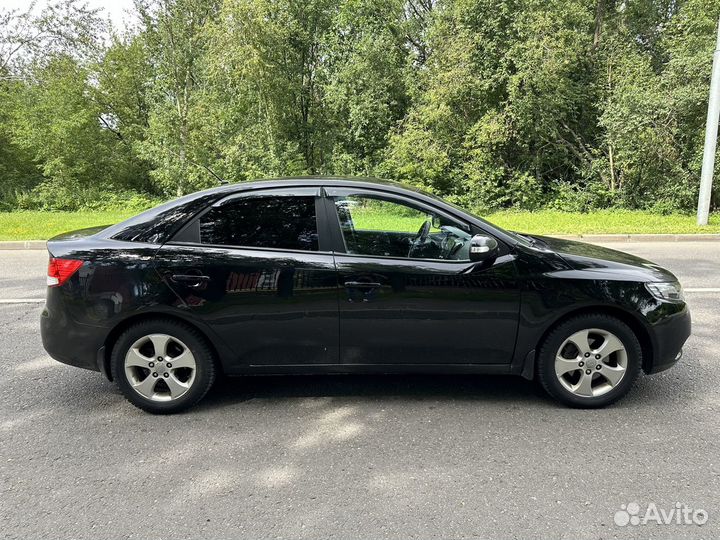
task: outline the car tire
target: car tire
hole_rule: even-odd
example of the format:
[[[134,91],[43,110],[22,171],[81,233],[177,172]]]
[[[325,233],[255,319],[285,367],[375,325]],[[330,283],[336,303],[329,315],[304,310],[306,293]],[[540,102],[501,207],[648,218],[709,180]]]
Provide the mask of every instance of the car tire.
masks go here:
[[[116,341],[111,354],[111,368],[113,377],[125,398],[136,407],[153,414],[172,414],[188,408],[200,401],[210,389],[215,380],[217,371],[215,355],[204,337],[197,330],[181,322],[169,319],[153,319],[137,323],[127,328]]]
[[[615,402],[627,394],[639,376],[642,364],[642,348],[636,335],[629,326],[617,318],[603,314],[588,314],[574,317],[561,323],[551,330],[540,347],[537,360],[537,374],[540,384],[549,395],[569,406],[579,408],[600,408]]]

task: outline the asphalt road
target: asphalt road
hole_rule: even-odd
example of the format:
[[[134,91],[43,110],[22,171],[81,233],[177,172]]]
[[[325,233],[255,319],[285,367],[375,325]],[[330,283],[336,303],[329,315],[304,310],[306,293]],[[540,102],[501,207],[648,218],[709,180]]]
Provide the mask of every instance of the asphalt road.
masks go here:
[[[19,299],[39,299],[44,295],[45,252],[0,252],[0,347],[3,365],[0,374],[0,536],[4,538],[463,538],[719,538],[720,522],[720,242],[612,244],[670,267],[683,281],[694,320],[694,332],[680,364],[664,374],[641,378],[627,399],[606,410],[570,410],[557,405],[521,378],[481,376],[352,376],[255,378],[221,383],[201,404],[186,414],[164,417],[147,415],[127,404],[113,385],[98,374],[61,365],[44,354],[37,331],[41,303],[7,303]],[[667,513],[679,503],[708,512],[705,525],[615,525],[614,514],[635,501],[643,515],[650,502]]]

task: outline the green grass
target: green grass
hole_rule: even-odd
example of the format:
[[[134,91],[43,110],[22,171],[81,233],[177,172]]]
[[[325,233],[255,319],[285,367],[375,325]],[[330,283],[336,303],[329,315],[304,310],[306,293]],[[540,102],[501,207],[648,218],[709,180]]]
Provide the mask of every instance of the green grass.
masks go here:
[[[39,211],[0,212],[0,240],[44,240],[61,233],[77,229],[102,225],[110,225],[125,219],[138,212],[119,211],[50,212]]]
[[[371,208],[352,208],[352,214],[353,224],[356,229],[379,231],[408,232],[416,233],[426,220],[426,216],[418,212],[418,215],[398,215],[376,210]]]
[[[720,213],[711,215],[709,225],[705,227],[696,226],[696,216],[675,214],[666,216],[640,211],[605,210],[586,214],[551,211],[523,212],[501,212],[485,216],[487,220],[506,229],[535,234],[564,234],[568,235],[585,234],[611,234],[634,233],[652,234],[667,233],[720,233]]]
[[[712,215],[708,227],[697,227],[695,215],[683,215],[675,214],[666,216],[639,211],[607,210],[584,214],[544,210],[533,212],[519,212],[503,211],[483,216],[489,221],[503,228],[520,232],[545,235],[560,234],[570,235],[640,233],[650,234],[665,233],[720,233],[720,214]],[[417,232],[424,218],[398,215],[390,215],[370,209],[354,208],[352,212],[355,226],[360,229]]]
[[[485,216],[489,221],[507,229],[536,234],[584,234],[625,233],[720,233],[720,214],[712,214],[709,227],[699,227],[695,225],[695,217],[691,215],[674,215],[664,216],[638,211],[605,210],[588,214],[567,213],[552,211],[522,212],[499,212]],[[114,211],[58,212],[26,211],[0,213],[0,240],[44,240],[60,233],[82,228],[116,223],[136,213],[119,210]],[[360,228],[414,232],[418,230],[420,224],[416,216],[387,216],[371,211],[356,214],[356,226]]]

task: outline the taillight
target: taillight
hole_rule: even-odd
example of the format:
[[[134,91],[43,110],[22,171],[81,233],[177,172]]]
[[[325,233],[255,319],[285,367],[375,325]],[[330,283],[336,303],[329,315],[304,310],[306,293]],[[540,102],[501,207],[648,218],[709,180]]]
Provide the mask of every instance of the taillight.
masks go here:
[[[82,260],[65,259],[50,257],[48,266],[47,279],[47,284],[49,287],[62,286],[83,264]]]

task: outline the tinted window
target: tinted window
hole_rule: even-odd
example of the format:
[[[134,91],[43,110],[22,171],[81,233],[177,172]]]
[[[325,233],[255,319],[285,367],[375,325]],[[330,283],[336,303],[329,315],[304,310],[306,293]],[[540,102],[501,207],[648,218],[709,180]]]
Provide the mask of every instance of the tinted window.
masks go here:
[[[424,259],[469,260],[470,234],[467,226],[428,210],[398,201],[369,195],[348,195],[334,198],[343,236],[348,253],[366,255],[400,257]]]
[[[317,251],[318,243],[314,196],[259,196],[235,199],[212,209],[200,218],[200,242],[207,244]]]
[[[200,211],[224,196],[220,190],[203,195],[195,193],[153,208],[105,230],[104,235],[117,240],[133,242],[164,243],[176,229],[184,222]]]

